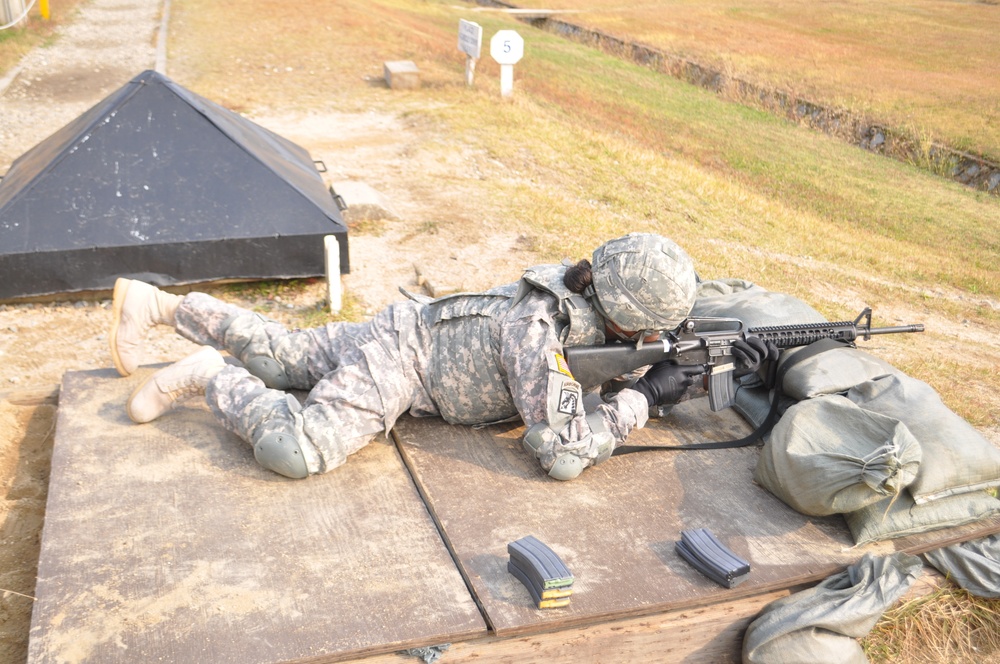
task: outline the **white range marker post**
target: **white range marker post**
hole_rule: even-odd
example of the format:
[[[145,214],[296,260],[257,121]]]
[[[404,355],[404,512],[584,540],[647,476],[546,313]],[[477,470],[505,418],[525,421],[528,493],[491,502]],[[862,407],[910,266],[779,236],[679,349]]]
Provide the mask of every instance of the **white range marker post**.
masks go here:
[[[476,61],[481,57],[482,33],[482,28],[476,23],[460,19],[459,23],[458,44],[458,49],[467,55],[466,64],[466,82],[467,86],[472,86]]]
[[[331,312],[336,314],[341,311],[343,304],[340,258],[340,246],[337,237],[333,235],[326,235],[324,239],[324,257],[327,286],[327,303]]]
[[[501,96],[506,97],[511,96],[513,89],[513,66],[523,57],[524,47],[524,40],[515,30],[500,30],[492,37],[490,45],[490,53],[494,60],[500,65],[501,83]]]

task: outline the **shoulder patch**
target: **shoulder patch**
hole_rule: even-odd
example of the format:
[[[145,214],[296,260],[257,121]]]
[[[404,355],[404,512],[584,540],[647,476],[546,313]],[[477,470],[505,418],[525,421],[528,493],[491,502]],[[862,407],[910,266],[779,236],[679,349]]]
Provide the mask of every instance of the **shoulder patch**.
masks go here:
[[[571,379],[575,380],[571,372],[567,362],[561,353],[555,352],[553,355],[552,369],[565,375]]]
[[[575,384],[569,383],[562,386],[558,399],[558,404],[557,408],[558,412],[571,416],[577,413],[579,406],[580,396],[578,388]]]

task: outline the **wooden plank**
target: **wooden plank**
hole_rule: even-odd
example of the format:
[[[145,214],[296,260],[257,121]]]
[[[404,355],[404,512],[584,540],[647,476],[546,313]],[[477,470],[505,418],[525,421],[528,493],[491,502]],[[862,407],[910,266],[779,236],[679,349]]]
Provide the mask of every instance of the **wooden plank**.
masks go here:
[[[473,664],[485,662],[515,662],[519,664],[577,664],[581,662],[676,662],[714,664],[736,664],[740,663],[743,636],[748,625],[766,604],[791,594],[787,589],[711,606],[606,622],[586,626],[516,637],[492,637],[450,644],[441,660],[442,664]],[[414,658],[398,654],[386,654],[352,661],[358,664],[414,664]]]
[[[729,603],[745,597],[817,581],[855,562],[866,552],[881,554],[914,545],[908,539],[856,548],[842,517],[812,518],[799,514],[752,481],[759,451],[755,448],[705,451],[651,452],[615,457],[568,483],[551,481],[521,447],[522,426],[496,426],[478,430],[411,418],[398,422],[395,432],[405,460],[497,636],[512,636],[707,605]],[[577,578],[570,606],[554,610],[534,610],[525,589],[506,571],[506,544],[531,533],[557,552]],[[712,414],[705,399],[692,399],[630,437],[630,444],[671,444],[737,438],[748,432],[748,426],[731,410]],[[753,566],[750,579],[734,589],[724,589],[699,574],[673,552],[681,530],[706,527]],[[965,533],[1000,530],[1000,519],[959,530]],[[920,538],[920,547],[930,548],[949,537],[942,532]]]
[[[520,664],[575,664],[579,662],[684,662],[688,664],[739,664],[746,628],[765,606],[810,586],[799,586],[689,610],[681,610],[517,637],[490,637],[448,645],[443,660],[450,664],[472,664],[484,662],[516,662]],[[932,567],[925,567],[922,574],[899,602],[905,602],[936,592],[949,582]],[[354,664],[412,664],[413,658],[396,653],[351,660]]]
[[[351,462],[332,473],[302,481],[286,480],[257,466],[248,445],[222,430],[200,400],[191,401],[149,425],[133,425],[123,411],[127,397],[149,369],[125,380],[109,370],[67,373],[62,386],[29,649],[29,662],[135,662],[139,661],[282,662],[321,658],[327,661],[485,635],[486,626],[393,446],[382,438],[352,457]]]

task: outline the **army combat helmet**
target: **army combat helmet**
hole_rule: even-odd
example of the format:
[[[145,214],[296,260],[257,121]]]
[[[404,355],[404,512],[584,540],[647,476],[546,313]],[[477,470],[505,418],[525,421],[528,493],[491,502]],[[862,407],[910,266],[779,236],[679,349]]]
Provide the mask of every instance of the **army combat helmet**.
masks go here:
[[[696,277],[693,262],[684,250],[671,240],[656,234],[634,233],[607,242],[594,250],[592,258],[592,282],[595,296],[592,300],[602,315],[623,330],[640,332],[675,328],[688,316],[695,301],[696,289]]]

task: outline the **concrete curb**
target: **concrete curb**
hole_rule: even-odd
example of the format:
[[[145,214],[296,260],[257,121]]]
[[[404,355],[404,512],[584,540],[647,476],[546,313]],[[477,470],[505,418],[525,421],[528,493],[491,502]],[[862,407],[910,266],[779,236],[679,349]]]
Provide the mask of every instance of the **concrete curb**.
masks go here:
[[[0,96],[2,96],[24,68],[23,58],[19,63],[8,72],[0,81]]]

